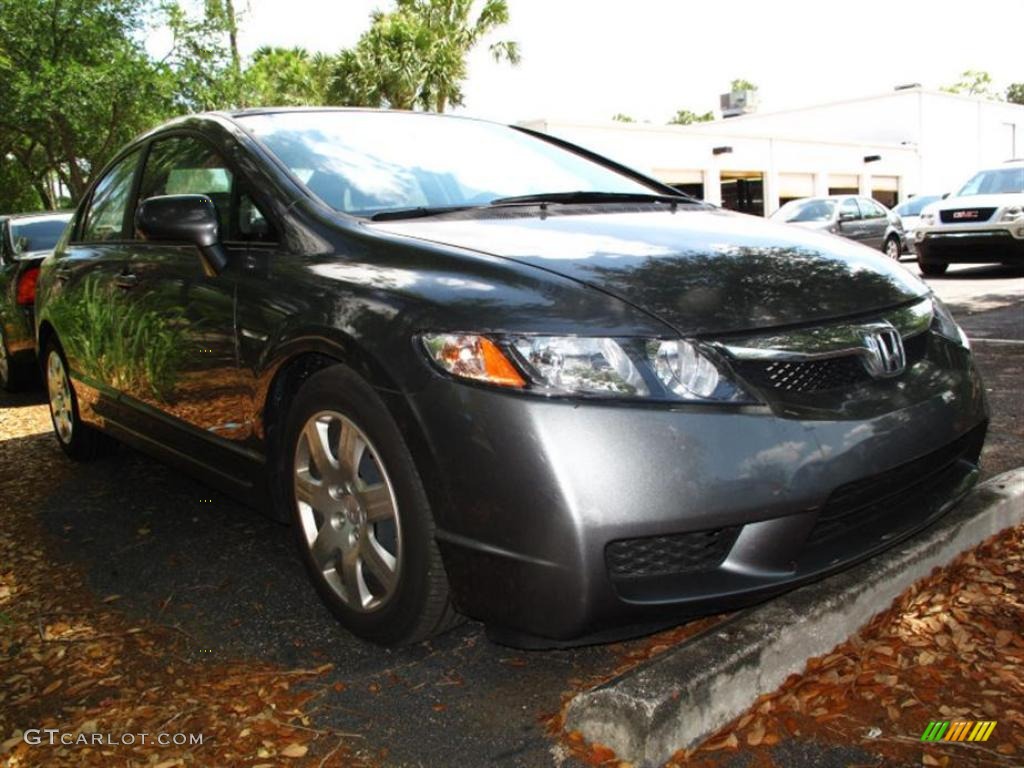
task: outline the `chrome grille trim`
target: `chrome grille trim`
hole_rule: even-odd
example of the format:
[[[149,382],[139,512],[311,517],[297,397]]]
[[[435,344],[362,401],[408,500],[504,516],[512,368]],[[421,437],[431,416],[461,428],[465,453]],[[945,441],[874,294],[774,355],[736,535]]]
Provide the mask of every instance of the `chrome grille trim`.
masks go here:
[[[894,328],[904,340],[926,331],[932,322],[933,308],[929,297],[912,305],[883,313],[869,321],[826,325],[778,333],[757,335],[726,341],[710,341],[712,346],[729,357],[744,361],[811,361],[850,356],[871,357],[873,353],[869,341],[873,333],[885,328]]]

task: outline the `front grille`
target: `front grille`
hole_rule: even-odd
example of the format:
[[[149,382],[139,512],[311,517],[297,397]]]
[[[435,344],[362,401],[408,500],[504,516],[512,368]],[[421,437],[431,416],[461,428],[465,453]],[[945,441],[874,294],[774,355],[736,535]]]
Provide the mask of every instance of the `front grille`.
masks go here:
[[[854,530],[868,526],[885,526],[887,520],[911,504],[915,496],[933,488],[947,477],[954,477],[956,473],[948,473],[955,463],[965,460],[977,465],[988,423],[984,423],[949,444],[925,456],[879,474],[841,486],[832,493],[819,513],[818,520],[807,541],[811,545],[840,538]]]
[[[739,374],[753,385],[761,388],[793,393],[808,393],[824,391],[853,385],[871,379],[858,354],[838,357],[804,361],[767,360],[761,361],[738,361],[735,365]],[[920,333],[903,341],[907,368],[924,358],[927,350],[927,333]]]
[[[740,526],[679,534],[619,540],[609,543],[606,549],[606,562],[609,573],[613,579],[690,574],[712,570],[723,562],[739,534]]]
[[[940,219],[942,223],[971,223],[988,221],[996,211],[995,207],[966,208],[953,210],[946,210],[940,211]]]

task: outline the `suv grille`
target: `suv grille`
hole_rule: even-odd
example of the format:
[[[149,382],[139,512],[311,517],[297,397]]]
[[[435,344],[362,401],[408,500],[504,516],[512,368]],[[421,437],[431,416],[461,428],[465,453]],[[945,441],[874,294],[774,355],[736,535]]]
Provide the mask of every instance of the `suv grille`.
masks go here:
[[[606,562],[609,573],[613,579],[654,576],[690,574],[714,569],[726,558],[740,531],[740,526],[671,535],[619,540],[612,542],[606,547]]]
[[[968,208],[952,210],[946,210],[940,211],[940,221],[943,223],[971,223],[988,221],[996,211],[995,207],[986,207],[984,208]]]
[[[813,393],[853,385],[871,378],[857,354],[846,356],[806,361],[767,360],[763,361],[739,361],[735,364],[738,373],[752,384],[761,388],[793,393]],[[927,349],[927,333],[920,333],[903,341],[907,368],[925,357]]]

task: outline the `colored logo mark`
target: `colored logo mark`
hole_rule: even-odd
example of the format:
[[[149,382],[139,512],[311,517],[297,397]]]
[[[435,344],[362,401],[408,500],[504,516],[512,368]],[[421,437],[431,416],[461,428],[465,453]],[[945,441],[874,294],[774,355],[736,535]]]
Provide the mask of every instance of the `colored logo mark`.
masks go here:
[[[920,738],[922,742],[936,742],[940,741],[955,742],[983,742],[988,740],[996,725],[996,721],[931,721]]]

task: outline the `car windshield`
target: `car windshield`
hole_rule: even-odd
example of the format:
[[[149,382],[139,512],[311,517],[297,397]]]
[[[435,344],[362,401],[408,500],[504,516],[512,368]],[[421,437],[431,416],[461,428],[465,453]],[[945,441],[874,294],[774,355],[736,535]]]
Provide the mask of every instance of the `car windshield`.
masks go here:
[[[1006,168],[983,171],[977,174],[966,183],[956,195],[961,197],[978,195],[1024,193],[1024,167],[1017,168]]]
[[[404,113],[357,111],[308,111],[249,115],[238,118],[258,139],[316,195],[330,207],[357,216],[371,216],[385,211],[486,205],[499,198],[565,192],[603,192],[633,194],[653,194],[661,191],[541,139],[506,126],[473,120]]]
[[[837,204],[832,200],[813,199],[792,201],[781,207],[772,217],[785,222],[809,222],[828,221],[832,219]]]
[[[924,208],[928,205],[941,199],[940,196],[935,195],[931,196],[923,195],[925,196],[917,196],[901,204],[895,210],[898,215],[903,216],[919,216]]]
[[[56,245],[70,218],[70,213],[57,216],[36,217],[14,220],[10,221],[10,235],[14,253],[21,253],[35,251],[52,250]]]

